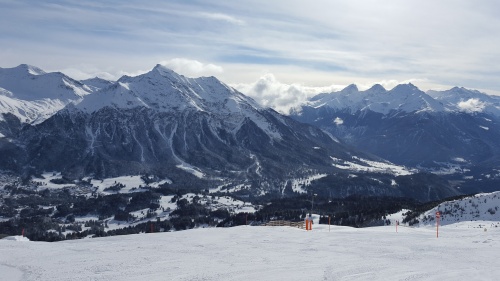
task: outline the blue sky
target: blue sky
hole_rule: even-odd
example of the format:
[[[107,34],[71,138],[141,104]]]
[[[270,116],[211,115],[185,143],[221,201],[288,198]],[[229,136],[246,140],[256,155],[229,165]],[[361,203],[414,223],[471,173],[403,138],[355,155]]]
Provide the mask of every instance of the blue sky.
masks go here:
[[[241,1],[75,1],[71,0],[45,1],[0,0],[0,67],[11,67],[23,63],[35,65],[47,71],[61,71],[77,79],[99,76],[114,80],[125,74],[133,75],[147,71],[160,62],[187,76],[213,75],[260,100],[264,98],[264,93],[255,92],[257,83],[266,84],[266,99],[298,102],[319,91],[332,90],[354,83],[365,89],[377,82],[390,89],[398,83],[411,82],[423,89],[446,89],[456,85],[480,90],[493,94],[500,94],[500,18],[496,14],[500,9],[499,1],[432,0],[381,0]]]

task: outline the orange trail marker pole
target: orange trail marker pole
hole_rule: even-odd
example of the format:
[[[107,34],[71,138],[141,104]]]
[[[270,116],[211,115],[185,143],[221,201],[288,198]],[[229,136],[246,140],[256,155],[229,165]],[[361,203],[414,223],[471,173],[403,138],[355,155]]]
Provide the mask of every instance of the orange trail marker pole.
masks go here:
[[[440,219],[440,214],[441,216],[440,212],[436,212],[436,238],[438,238],[439,223]]]

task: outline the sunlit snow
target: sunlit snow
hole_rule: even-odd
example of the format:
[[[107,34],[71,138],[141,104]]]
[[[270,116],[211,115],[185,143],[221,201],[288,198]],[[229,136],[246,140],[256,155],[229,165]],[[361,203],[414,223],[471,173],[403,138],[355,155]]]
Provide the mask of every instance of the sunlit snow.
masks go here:
[[[357,163],[346,161],[333,157],[330,158],[334,161],[332,165],[340,169],[352,171],[365,172],[385,173],[397,175],[409,175],[414,173],[417,171],[414,169],[409,169],[403,166],[399,166],[391,163],[385,162],[381,162],[373,161],[356,157],[352,158],[361,162],[362,163]]]
[[[467,223],[440,227],[439,239],[435,237],[435,227],[412,228],[401,226],[396,234],[394,226],[375,227],[362,229],[314,224],[312,232],[290,227],[243,226],[231,228],[203,228],[179,232],[131,235],[50,243],[44,242],[23,242],[12,240],[0,240],[0,270],[3,280],[161,280],[361,280],[497,280],[500,273],[497,260],[500,237],[500,228],[490,228],[487,232],[477,228],[468,228]]]

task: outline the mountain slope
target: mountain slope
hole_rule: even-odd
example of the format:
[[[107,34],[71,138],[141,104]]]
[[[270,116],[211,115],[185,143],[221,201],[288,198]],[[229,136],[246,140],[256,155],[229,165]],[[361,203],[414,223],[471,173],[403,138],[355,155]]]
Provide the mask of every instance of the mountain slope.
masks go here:
[[[70,102],[75,102],[80,100],[91,92],[89,88],[81,83],[59,72],[47,73],[36,67],[24,64],[11,68],[0,68],[0,123],[4,119],[3,114],[11,113],[24,123],[39,123],[51,116]]]
[[[473,227],[486,228],[494,227],[496,228],[500,226],[500,192],[494,192],[490,193],[482,193],[471,196],[463,196],[462,198],[443,202],[432,208],[422,212],[416,211],[409,211],[404,214],[404,221],[411,225],[428,226],[434,226],[436,223],[436,212],[440,212],[440,225],[444,226],[456,224],[466,224]]]

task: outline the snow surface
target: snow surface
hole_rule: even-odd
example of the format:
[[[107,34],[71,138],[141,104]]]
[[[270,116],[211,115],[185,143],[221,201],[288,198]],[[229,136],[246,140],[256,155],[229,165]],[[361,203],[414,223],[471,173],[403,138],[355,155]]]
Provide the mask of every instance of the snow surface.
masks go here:
[[[132,191],[132,188],[137,188],[140,186],[145,186],[144,181],[140,178],[142,177],[137,175],[135,176],[124,176],[112,178],[108,178],[101,180],[92,179],[91,184],[95,187],[97,187],[99,192],[104,193],[115,193],[113,192],[105,192],[104,189],[119,183],[124,185],[124,188],[120,189],[119,193],[128,193]]]
[[[381,162],[368,160],[353,156],[352,159],[358,163],[347,161],[333,157],[330,158],[334,161],[332,165],[340,169],[352,171],[363,172],[367,172],[382,173],[393,174],[398,176],[403,175],[409,175],[414,173],[418,170],[413,169],[409,169],[403,166],[399,166],[388,162]]]
[[[41,176],[43,177],[32,177],[32,182],[34,182],[38,184],[42,187],[53,189],[60,189],[66,187],[73,187],[77,185],[73,183],[69,184],[59,184],[51,182],[51,180],[53,180],[62,179],[62,175],[61,172],[43,172]]]
[[[455,158],[451,160],[459,163],[444,162],[437,162],[435,161],[433,162],[440,166],[437,168],[428,168],[418,167],[419,169],[427,171],[437,175],[449,175],[459,173],[459,174],[463,174],[470,171],[470,169],[466,168],[465,168],[460,164],[467,163],[466,159],[460,158]]]
[[[15,241],[20,242],[26,242],[30,241],[27,237],[19,236],[11,236],[3,238],[5,240]]]
[[[500,235],[500,228],[490,229],[486,232],[481,229],[450,226],[441,227],[439,238],[435,238],[435,227],[424,227],[418,228],[400,227],[397,234],[393,226],[358,229],[346,227],[332,226],[314,224],[312,232],[290,227],[243,226],[231,228],[206,228],[177,232],[132,235],[58,242],[54,243],[40,242],[21,243],[14,241],[0,240],[0,268],[3,280],[217,280],[435,280],[498,280],[500,269],[498,265],[498,254]]]
[[[183,162],[183,163],[176,166],[176,167],[185,171],[201,179],[205,178],[205,174],[203,173],[197,168],[187,163]]]
[[[137,191],[141,191],[140,186],[144,187],[148,186],[153,188],[157,188],[161,185],[167,183],[171,184],[173,182],[169,179],[164,179],[146,184],[143,180],[140,175],[131,175],[127,176],[123,176],[110,178],[101,179],[97,179],[85,178],[83,180],[87,181],[90,180],[90,182],[97,192],[107,194],[117,193],[113,191],[105,191],[105,189],[113,186],[117,184],[121,184],[125,186],[119,190],[119,193],[128,193]],[[78,183],[71,183],[59,184],[51,182],[51,180],[63,179],[62,178],[61,172],[45,172],[42,174],[42,178],[32,177],[32,182],[37,183],[40,188],[59,189],[67,187],[76,187]]]
[[[310,186],[312,181],[320,179],[327,176],[327,174],[317,174],[306,177],[294,179],[291,179],[291,183],[292,189],[294,192],[301,193],[307,193],[307,191],[304,187]],[[288,182],[287,181],[284,185],[285,188]],[[283,187],[283,193],[285,189]]]
[[[440,204],[436,207],[426,212],[419,217],[420,225],[435,225],[435,214],[438,210],[441,214],[440,225],[450,225],[459,222],[468,223],[468,227],[479,227],[479,225],[486,227],[498,225],[500,228],[500,191],[490,193],[485,193],[477,194],[471,197],[467,197],[462,199],[444,202]]]
[[[36,124],[40,123],[48,118],[63,108],[68,102],[58,99],[49,99],[47,98],[38,100],[30,101],[22,100],[4,95],[0,94],[0,113],[5,113],[10,113],[14,115],[19,118],[21,122],[28,123]],[[4,119],[1,114],[0,115],[0,121]],[[0,91],[2,90],[0,87]]]
[[[405,217],[405,215],[403,215],[409,211],[408,209],[403,209],[398,212],[393,214],[390,214],[385,217],[387,218],[385,219],[390,220],[391,224],[394,225],[397,223],[395,222],[399,222],[399,224],[402,224],[402,222]]]

